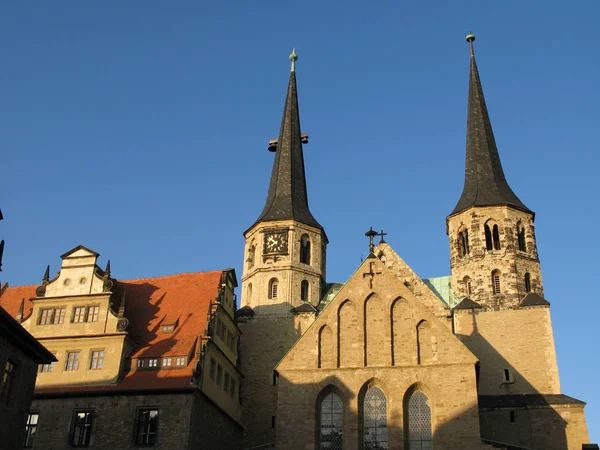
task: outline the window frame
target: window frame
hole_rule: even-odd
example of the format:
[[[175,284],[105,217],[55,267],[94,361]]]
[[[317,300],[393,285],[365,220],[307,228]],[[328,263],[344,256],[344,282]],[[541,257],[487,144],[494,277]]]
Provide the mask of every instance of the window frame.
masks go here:
[[[269,280],[268,289],[268,298],[269,300],[273,300],[278,298],[278,293],[279,289],[278,288],[279,284],[279,280],[278,279],[274,277]]]
[[[135,447],[152,447],[158,445],[158,435],[160,415],[160,408],[156,406],[145,406],[143,407],[138,407],[136,411],[133,442]],[[156,412],[156,418],[154,422],[154,429],[153,433],[150,431],[151,421],[150,415],[148,415],[148,420],[139,420],[144,413],[150,413],[154,411]],[[147,437],[153,434],[153,442],[140,442],[140,428],[143,424],[146,428],[146,431],[142,434]]]
[[[89,369],[92,370],[99,370],[103,369],[103,365],[105,354],[105,349],[94,349],[90,350],[90,360]],[[102,354],[95,357],[95,353]],[[98,363],[99,361],[99,365],[98,367]],[[96,367],[93,366],[95,365]]]
[[[75,409],[72,418],[72,423],[69,441],[70,446],[75,447],[89,447],[92,438],[95,415],[93,409]],[[78,418],[79,414],[85,414],[86,420],[81,424],[83,427],[84,434],[78,437],[78,441],[76,443],[76,432],[79,427]],[[89,423],[87,420],[89,416]]]
[[[39,424],[40,411],[29,411],[28,414],[25,426],[25,436],[23,442],[22,447],[27,448],[32,448],[35,443],[35,439],[37,435],[37,431]],[[32,415],[37,417],[35,423],[31,423],[31,419]],[[32,429],[36,431],[31,432]]]
[[[81,357],[81,351],[79,350],[71,350],[66,352],[66,355],[64,369],[65,372],[69,372],[78,371],[81,360],[80,355]],[[71,355],[77,355],[77,357],[75,358],[70,358]],[[70,367],[69,364],[71,362],[73,363]]]
[[[335,414],[342,415],[337,420],[341,419],[339,430],[340,437],[338,442],[333,442],[333,445],[342,444],[338,449],[343,449],[344,439],[344,432],[346,405],[343,396],[336,389],[329,387],[320,394],[317,400],[316,435],[317,449],[332,448],[332,444],[331,440],[324,440],[323,427],[324,429],[323,418],[323,406],[326,400],[331,397],[331,407],[329,408],[331,417],[329,421],[330,426],[325,428],[338,430],[336,426],[332,424]],[[341,405],[341,412],[335,412],[334,406],[335,404],[335,397],[338,398]],[[323,447],[323,443],[331,444],[327,447]]]
[[[221,364],[217,364],[216,378],[215,381],[218,386],[221,386],[221,384],[223,377],[223,367]]]
[[[10,406],[12,403],[14,392],[18,386],[18,373],[19,363],[13,359],[8,358],[3,361],[0,383],[0,403]],[[8,369],[10,364],[10,370]]]
[[[500,271],[496,269],[497,270],[493,270],[491,274],[492,288],[493,295],[498,295],[502,293],[501,277],[501,273]]]
[[[87,316],[87,306],[74,306],[73,309],[73,313],[71,322],[74,323],[82,323],[86,322]]]
[[[86,322],[98,322],[99,320],[100,305],[88,305],[86,311]]]

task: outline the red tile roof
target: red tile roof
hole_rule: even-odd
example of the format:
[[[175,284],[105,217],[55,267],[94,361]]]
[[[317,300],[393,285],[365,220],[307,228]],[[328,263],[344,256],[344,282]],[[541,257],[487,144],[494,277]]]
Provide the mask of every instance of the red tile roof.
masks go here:
[[[190,387],[190,380],[197,361],[191,353],[198,344],[198,339],[206,334],[210,305],[217,297],[223,271],[188,273],[161,277],[129,280],[115,280],[115,291],[126,291],[125,316],[131,321],[127,331],[136,344],[129,358],[142,358],[168,356],[188,356],[192,359],[184,369],[145,370],[128,372],[117,386],[81,386],[82,391],[97,391],[176,388]],[[36,286],[7,287],[0,295],[0,306],[4,307],[11,316],[16,317],[22,298],[25,298],[24,316],[27,317],[33,305],[29,299],[35,296]],[[56,387],[35,390],[41,393],[59,392],[63,390],[80,389],[74,386],[67,388]],[[174,331],[170,333],[161,333],[161,325],[170,325],[178,321]],[[113,308],[116,312],[119,308],[120,294],[114,301]]]
[[[117,281],[118,289],[126,289],[126,310],[125,315],[130,321],[130,331],[133,339],[139,344],[129,356],[133,358],[171,356],[187,356],[200,336],[205,335],[210,303],[216,299],[223,271],[211,271],[213,272],[189,273],[162,277],[122,281]],[[161,325],[173,324],[178,319],[178,325],[172,333],[161,333]]]

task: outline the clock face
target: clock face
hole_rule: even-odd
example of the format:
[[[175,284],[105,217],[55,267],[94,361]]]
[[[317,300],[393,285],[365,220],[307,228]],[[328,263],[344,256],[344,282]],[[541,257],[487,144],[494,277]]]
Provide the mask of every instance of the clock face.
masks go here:
[[[265,253],[287,253],[288,238],[287,231],[275,231],[266,233],[265,234]]]

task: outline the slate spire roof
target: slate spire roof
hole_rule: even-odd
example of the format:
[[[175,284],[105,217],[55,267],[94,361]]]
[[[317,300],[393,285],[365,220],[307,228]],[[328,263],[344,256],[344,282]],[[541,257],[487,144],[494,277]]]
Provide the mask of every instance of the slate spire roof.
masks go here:
[[[292,219],[322,229],[322,227],[309,211],[306,183],[299,113],[295,66],[296,57],[295,50],[290,57],[292,64],[283,115],[268,193],[265,206],[256,223],[260,222]]]
[[[471,49],[467,126],[465,178],[463,191],[456,206],[450,215],[456,214],[474,206],[488,206],[507,205],[528,213],[535,214],[525,206],[512,190],[505,177],[502,167],[485,101],[482,87],[473,49],[474,35],[470,34],[466,37]]]

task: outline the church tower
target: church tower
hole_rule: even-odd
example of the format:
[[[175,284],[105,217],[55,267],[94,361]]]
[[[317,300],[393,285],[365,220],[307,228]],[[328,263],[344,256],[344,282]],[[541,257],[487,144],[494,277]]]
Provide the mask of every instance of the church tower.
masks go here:
[[[470,34],[467,39],[470,44],[470,73],[468,107],[465,178],[463,192],[456,206],[447,219],[447,232],[450,243],[452,285],[455,297],[468,297],[487,309],[500,310],[516,307],[527,293],[533,292],[543,297],[543,288],[534,229],[535,213],[528,208],[510,188],[503,171],[484,97],[473,48],[474,36]]]
[[[289,56],[292,63],[280,132],[277,141],[271,141],[269,149],[276,151],[265,207],[256,221],[245,233],[244,267],[242,279],[242,307],[237,314],[242,335],[240,352],[242,371],[246,377],[243,395],[244,408],[245,447],[267,444],[275,441],[276,407],[276,380],[273,374],[274,368],[314,318],[324,284],[327,237],[323,228],[309,210],[302,144],[307,142],[307,135],[301,135],[295,65],[298,56],[294,52]]]

